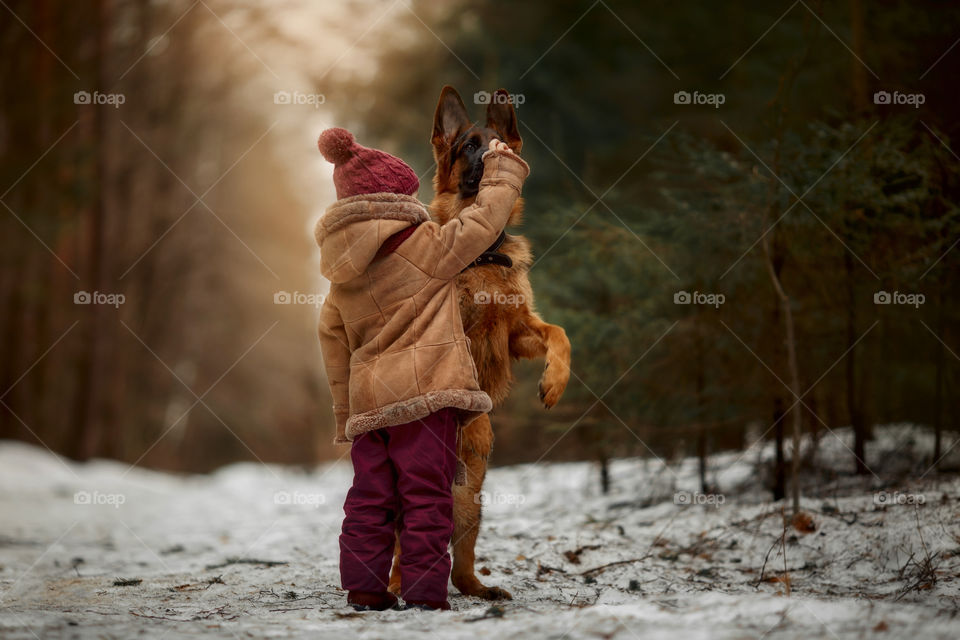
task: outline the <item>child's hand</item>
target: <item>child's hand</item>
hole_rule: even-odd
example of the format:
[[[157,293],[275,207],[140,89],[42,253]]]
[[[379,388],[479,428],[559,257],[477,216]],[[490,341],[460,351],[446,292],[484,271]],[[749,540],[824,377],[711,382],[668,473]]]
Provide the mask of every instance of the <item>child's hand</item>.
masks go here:
[[[519,158],[506,143],[503,142],[495,138],[490,141],[488,151],[484,155],[493,152],[500,152],[511,156],[519,160]]]
[[[512,152],[507,144],[495,138],[490,141],[489,146],[489,151]]]
[[[498,139],[494,138],[489,143],[488,149],[481,158],[485,161],[490,154],[499,153],[510,158],[521,165],[526,169],[523,172],[524,175],[521,181],[525,179],[529,172],[529,168],[524,160],[505,143]]]

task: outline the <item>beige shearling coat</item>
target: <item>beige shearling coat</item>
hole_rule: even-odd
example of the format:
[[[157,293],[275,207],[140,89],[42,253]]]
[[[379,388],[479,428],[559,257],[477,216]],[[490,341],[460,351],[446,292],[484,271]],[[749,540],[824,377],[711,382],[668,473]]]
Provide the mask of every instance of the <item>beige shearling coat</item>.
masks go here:
[[[492,244],[503,229],[530,169],[521,158],[505,152],[491,151],[484,154],[484,170],[476,202],[444,226],[431,221],[426,207],[413,196],[388,193],[358,195],[342,199],[330,206],[316,226],[316,238],[321,250],[321,272],[332,284],[322,308],[319,333],[326,372],[332,393],[337,427],[336,443],[348,443],[360,434],[376,429],[407,423],[448,407],[457,409],[461,426],[493,408],[489,396],[480,388],[459,312],[456,276]],[[417,228],[393,252],[377,256],[385,240],[415,224]]]

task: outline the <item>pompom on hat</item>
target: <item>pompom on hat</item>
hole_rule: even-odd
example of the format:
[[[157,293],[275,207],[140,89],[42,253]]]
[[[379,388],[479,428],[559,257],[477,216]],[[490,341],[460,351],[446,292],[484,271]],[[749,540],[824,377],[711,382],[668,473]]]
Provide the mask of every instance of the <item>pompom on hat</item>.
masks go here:
[[[335,165],[333,177],[338,199],[363,194],[381,193],[386,192],[407,195],[414,195],[419,190],[419,180],[413,169],[400,159],[385,152],[365,147],[357,144],[352,134],[344,128],[331,128],[324,131],[319,137],[318,146],[324,158]]]

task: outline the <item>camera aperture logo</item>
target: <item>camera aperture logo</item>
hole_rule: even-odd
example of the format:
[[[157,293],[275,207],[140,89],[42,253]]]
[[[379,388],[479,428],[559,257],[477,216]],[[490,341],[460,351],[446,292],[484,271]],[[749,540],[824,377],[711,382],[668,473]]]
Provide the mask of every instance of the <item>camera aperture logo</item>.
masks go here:
[[[116,308],[125,303],[125,295],[120,293],[107,293],[96,291],[92,292],[82,291],[74,292],[74,304],[81,305],[108,305]]]
[[[323,305],[325,298],[325,294],[309,293],[302,293],[298,291],[291,292],[285,291],[276,291],[273,296],[274,304],[283,305],[308,305],[317,308]]]
[[[486,91],[479,91],[474,94],[474,103],[482,105],[489,104],[509,104],[517,106],[524,104],[526,97],[522,94],[512,94],[496,93],[492,94]]]
[[[90,491],[79,491],[74,494],[74,504],[85,506],[112,506],[118,510],[126,501],[126,496],[123,494],[102,493],[98,491],[88,492]]]
[[[889,92],[880,90],[874,93],[873,98],[874,104],[879,105],[911,106],[918,108],[925,103],[925,95],[922,93],[905,93],[898,91]]]
[[[721,93],[704,93],[697,91],[690,92],[681,90],[676,92],[673,99],[675,105],[706,105],[718,108],[725,103],[725,94]]]
[[[725,494],[705,494],[698,491],[691,492],[683,491],[677,491],[674,495],[673,500],[675,505],[682,506],[696,505],[705,506],[711,506],[718,508],[725,503]]]
[[[81,90],[76,92],[73,98],[74,104],[79,105],[109,105],[118,108],[125,103],[126,99],[124,94],[120,93],[101,93],[97,91],[90,92]]]
[[[724,294],[718,293],[705,293],[697,291],[691,292],[683,291],[679,291],[673,294],[674,304],[681,305],[688,305],[692,304],[713,306],[716,308],[725,303],[725,298]]]
[[[485,506],[496,505],[505,505],[517,507],[522,506],[526,501],[526,496],[522,494],[491,492],[482,490],[474,494],[474,503]]]
[[[305,93],[298,91],[288,92],[290,91],[279,91],[274,93],[273,100],[274,104],[281,105],[306,105],[313,106],[316,110],[325,103],[325,95],[319,93],[313,94]]]
[[[491,304],[504,305],[517,307],[522,306],[525,302],[525,296],[521,294],[506,294],[497,291],[493,292],[483,291],[479,291],[474,294],[474,303],[480,305],[486,305]]]
[[[873,500],[875,505],[879,506],[922,505],[926,503],[926,496],[922,494],[902,493],[898,491],[891,493],[885,491],[881,491],[874,494]]]
[[[317,509],[326,503],[325,495],[320,493],[306,493],[298,491],[289,492],[287,491],[280,491],[275,493],[273,498],[274,504],[285,506],[307,507]]]
[[[878,305],[891,305],[891,304],[912,306],[918,308],[925,303],[925,295],[921,293],[902,293],[898,291],[891,292],[883,291],[879,291],[874,294],[874,303]]]

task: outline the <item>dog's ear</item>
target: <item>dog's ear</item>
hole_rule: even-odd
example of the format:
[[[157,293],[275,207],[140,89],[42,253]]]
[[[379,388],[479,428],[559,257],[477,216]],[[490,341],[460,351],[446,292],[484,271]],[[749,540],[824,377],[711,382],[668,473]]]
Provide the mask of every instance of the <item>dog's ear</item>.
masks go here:
[[[458,92],[451,85],[445,85],[442,89],[435,113],[433,132],[431,142],[435,150],[439,152],[446,150],[461,131],[470,126],[471,122],[464,104]]]
[[[509,94],[505,89],[501,88],[495,92],[487,107],[487,117],[486,126],[497,131],[503,141],[516,153],[520,153],[522,146],[522,140],[519,134],[516,113]]]

